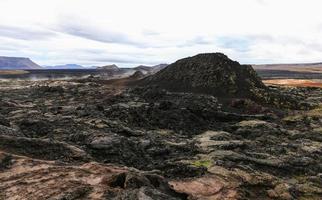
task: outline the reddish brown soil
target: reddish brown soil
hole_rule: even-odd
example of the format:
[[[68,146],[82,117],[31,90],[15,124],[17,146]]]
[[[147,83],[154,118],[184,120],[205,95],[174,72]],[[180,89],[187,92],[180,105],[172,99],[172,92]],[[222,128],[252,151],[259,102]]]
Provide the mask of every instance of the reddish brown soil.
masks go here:
[[[275,79],[271,80],[264,80],[263,82],[268,85],[283,85],[290,86],[307,87],[318,87],[322,88],[322,82],[317,81],[313,80],[309,80],[295,79]]]

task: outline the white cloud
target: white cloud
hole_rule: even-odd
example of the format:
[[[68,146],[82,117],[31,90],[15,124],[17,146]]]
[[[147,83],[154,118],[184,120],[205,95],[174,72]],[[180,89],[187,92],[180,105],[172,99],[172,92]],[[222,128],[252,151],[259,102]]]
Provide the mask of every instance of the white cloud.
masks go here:
[[[231,57],[244,63],[287,62],[310,62],[321,61],[322,42],[320,38],[322,30],[322,14],[320,10],[322,3],[318,0],[188,0],[153,0],[67,0],[0,0],[0,53],[4,55],[30,57],[38,63],[49,65],[53,64],[74,63],[92,65],[108,64],[114,62],[123,66],[130,66],[138,64],[156,64],[160,62],[172,62],[180,58],[202,52],[215,52],[222,51]]]

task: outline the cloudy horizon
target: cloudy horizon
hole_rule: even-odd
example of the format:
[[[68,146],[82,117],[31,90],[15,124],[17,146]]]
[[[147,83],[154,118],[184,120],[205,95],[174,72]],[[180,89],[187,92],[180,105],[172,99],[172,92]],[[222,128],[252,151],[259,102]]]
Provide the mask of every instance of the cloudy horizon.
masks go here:
[[[207,52],[221,52],[242,63],[253,64],[282,63],[303,63],[322,62],[322,41],[318,39],[322,32],[322,14],[319,10],[321,2],[317,0],[194,0],[187,1],[175,0],[152,1],[148,0],[90,0],[29,0],[25,1],[11,0],[0,0],[0,56],[28,57],[40,65],[56,65],[72,63],[88,66],[98,66],[110,64],[116,64],[122,67],[131,67],[142,64],[147,65],[154,65],[162,63],[170,63],[181,58]]]

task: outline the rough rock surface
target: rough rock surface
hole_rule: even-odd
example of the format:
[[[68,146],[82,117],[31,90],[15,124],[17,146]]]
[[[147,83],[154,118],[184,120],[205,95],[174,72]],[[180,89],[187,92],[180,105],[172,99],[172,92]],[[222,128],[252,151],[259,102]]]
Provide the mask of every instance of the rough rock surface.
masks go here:
[[[262,104],[245,97],[228,97],[224,99],[208,94],[173,92],[157,87],[129,87],[116,82],[103,82],[92,79],[62,81],[0,81],[0,199],[157,199],[222,199],[226,200],[239,199],[320,199],[322,192],[321,182],[322,160],[322,88],[268,87],[269,92],[278,96],[282,92],[286,101],[266,101]]]
[[[177,200],[184,199],[185,195],[177,193],[171,189],[169,184],[161,176],[147,172],[142,172],[137,170],[124,167],[120,167],[109,165],[105,165],[93,162],[87,163],[80,165],[71,165],[64,163],[59,163],[51,161],[46,161],[31,159],[27,157],[18,156],[0,152],[0,199],[95,199],[115,199],[134,200],[155,199],[159,200],[166,199]]]
[[[295,95],[291,93],[285,93],[278,89],[266,87],[261,80],[254,69],[249,65],[241,65],[237,62],[230,59],[225,55],[221,53],[209,53],[207,54],[199,54],[195,56],[182,59],[177,61],[155,74],[137,82],[138,86],[155,86],[174,92],[182,92],[213,95],[219,98],[241,98],[242,101],[246,102],[250,100],[254,101],[260,105],[266,105],[273,106],[277,108],[299,109],[305,109],[311,106],[307,102],[303,102],[300,95]],[[261,109],[252,104],[250,109]]]
[[[252,67],[248,65],[240,65],[238,62],[230,60],[226,55],[219,53],[211,53],[209,54],[199,54],[195,56],[182,59],[168,66],[156,74],[145,79],[141,84],[156,85],[160,86],[171,91],[205,93],[220,96],[233,96],[248,97],[252,95],[255,88],[265,89],[265,85],[261,81]]]
[[[201,199],[317,199],[321,196],[322,145],[321,130],[321,106],[305,111],[272,108],[259,105],[250,100],[232,98],[230,103],[222,102],[214,96],[189,93],[170,92],[156,87],[127,89],[123,87],[87,81],[82,83],[70,81],[6,82],[1,84],[0,113],[4,120],[0,127],[0,148],[2,152],[0,159],[1,199],[42,199],[46,198],[59,199]],[[271,88],[293,96],[308,104],[317,105],[321,102],[322,89],[284,88]],[[158,186],[161,181],[164,186]]]

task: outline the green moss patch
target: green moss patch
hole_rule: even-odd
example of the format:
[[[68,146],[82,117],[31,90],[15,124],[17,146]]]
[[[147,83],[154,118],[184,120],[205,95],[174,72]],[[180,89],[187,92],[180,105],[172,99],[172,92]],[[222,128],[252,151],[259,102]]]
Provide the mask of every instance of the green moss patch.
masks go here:
[[[209,168],[212,164],[213,163],[209,160],[196,160],[198,161],[194,161],[192,164],[193,166],[198,167],[204,167]]]

